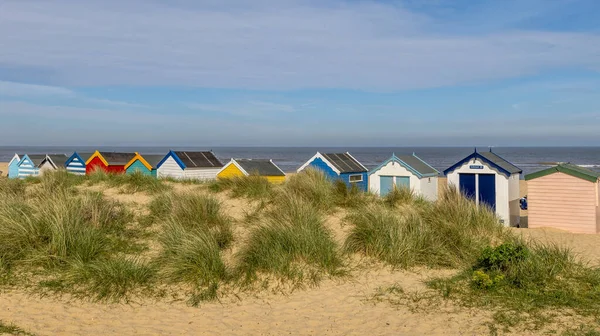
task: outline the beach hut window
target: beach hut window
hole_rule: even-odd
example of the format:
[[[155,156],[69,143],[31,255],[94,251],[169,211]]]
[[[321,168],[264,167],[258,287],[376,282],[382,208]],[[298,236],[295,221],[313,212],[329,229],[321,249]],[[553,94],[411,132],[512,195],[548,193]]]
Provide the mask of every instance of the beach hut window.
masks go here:
[[[363,181],[363,177],[362,174],[354,174],[349,176],[349,182],[354,183],[361,182]]]

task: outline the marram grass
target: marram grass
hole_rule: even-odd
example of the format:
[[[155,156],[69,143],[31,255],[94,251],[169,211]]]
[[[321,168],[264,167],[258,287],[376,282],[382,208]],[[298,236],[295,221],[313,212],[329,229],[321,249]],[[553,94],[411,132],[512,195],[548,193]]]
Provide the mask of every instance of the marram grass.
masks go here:
[[[247,243],[237,255],[239,261],[237,272],[244,277],[246,283],[256,279],[259,273],[269,274],[285,280],[301,281],[305,279],[311,279],[314,283],[323,275],[333,275],[340,274],[343,264],[342,260],[338,252],[338,248],[329,231],[325,228],[323,215],[314,205],[300,197],[291,193],[285,193],[280,196],[277,206],[266,215],[263,223],[252,230]]]

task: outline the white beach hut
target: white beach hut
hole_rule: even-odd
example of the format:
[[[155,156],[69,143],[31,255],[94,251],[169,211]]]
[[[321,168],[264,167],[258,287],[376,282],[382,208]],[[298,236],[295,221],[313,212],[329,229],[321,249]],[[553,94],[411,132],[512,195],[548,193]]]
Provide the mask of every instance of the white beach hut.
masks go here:
[[[444,171],[449,185],[457,186],[462,193],[467,197],[472,199],[478,204],[485,204],[495,211],[504,225],[516,226],[520,223],[519,190],[519,181],[522,170],[503,158],[494,153],[490,150],[489,152],[478,152],[476,150],[470,155],[463,159]]]
[[[157,177],[160,178],[191,179],[208,180],[216,179],[217,173],[223,168],[223,164],[216,157],[211,151],[198,152],[176,151],[170,151],[157,165]]]
[[[437,199],[438,191],[438,180],[439,172],[414,154],[410,155],[399,156],[393,155],[369,173],[369,190],[377,195],[384,196],[395,188],[399,188],[403,187],[411,189],[415,194],[420,195],[429,200],[434,201]]]

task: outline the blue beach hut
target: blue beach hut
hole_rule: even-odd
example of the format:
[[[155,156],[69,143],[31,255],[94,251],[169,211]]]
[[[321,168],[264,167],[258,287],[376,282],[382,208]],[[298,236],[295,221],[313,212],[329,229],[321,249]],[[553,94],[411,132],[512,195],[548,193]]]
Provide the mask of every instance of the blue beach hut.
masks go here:
[[[82,153],[74,152],[67,160],[65,163],[66,170],[71,173],[79,175],[86,175],[86,162],[94,153]]]
[[[48,156],[44,154],[39,154],[31,155],[25,154],[23,156],[18,164],[18,174],[19,178],[24,178],[30,176],[39,176],[39,166],[43,161]]]
[[[367,191],[368,187],[368,169],[365,167],[349,153],[323,153],[317,152],[314,156],[298,169],[297,172],[300,172],[309,167],[320,170],[328,177],[333,180],[341,180],[349,187],[354,186],[360,190]]]

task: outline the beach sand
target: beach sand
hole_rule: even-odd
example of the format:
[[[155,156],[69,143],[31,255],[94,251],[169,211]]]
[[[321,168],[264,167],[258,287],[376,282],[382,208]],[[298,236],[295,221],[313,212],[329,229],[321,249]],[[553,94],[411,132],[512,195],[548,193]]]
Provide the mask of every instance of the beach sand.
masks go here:
[[[6,163],[0,162],[0,176],[7,176],[8,172],[8,163]]]
[[[265,290],[260,292],[239,293],[221,298],[218,302],[205,303],[196,308],[181,301],[171,302],[168,298],[153,300],[147,299],[127,304],[102,304],[61,297],[32,295],[23,290],[8,290],[0,293],[0,321],[12,323],[37,335],[426,335],[477,335],[490,333],[486,323],[491,320],[491,312],[457,307],[447,301],[425,310],[415,310],[405,305],[394,305],[385,300],[373,299],[378,289],[398,285],[406,291],[415,293],[428,291],[423,282],[431,277],[452,275],[455,271],[420,269],[408,271],[394,270],[376,264],[365,268],[353,270],[351,276],[336,280],[326,280],[317,287],[301,289],[285,294]],[[600,235],[573,234],[551,229],[513,229],[517,233],[540,242],[551,242],[570,247],[586,260],[600,264]],[[227,213],[240,221],[253,204],[237,199],[231,199],[219,194]],[[140,209],[151,199],[147,196],[122,194],[112,190],[105,190],[106,195]],[[333,231],[337,240],[343,240],[348,230],[341,219],[344,213],[339,213],[328,218],[327,224]],[[192,190],[197,186],[177,185],[178,189]],[[248,228],[236,228],[238,238]],[[526,181],[521,181],[522,194],[526,194]],[[524,336],[528,332],[518,332]]]

